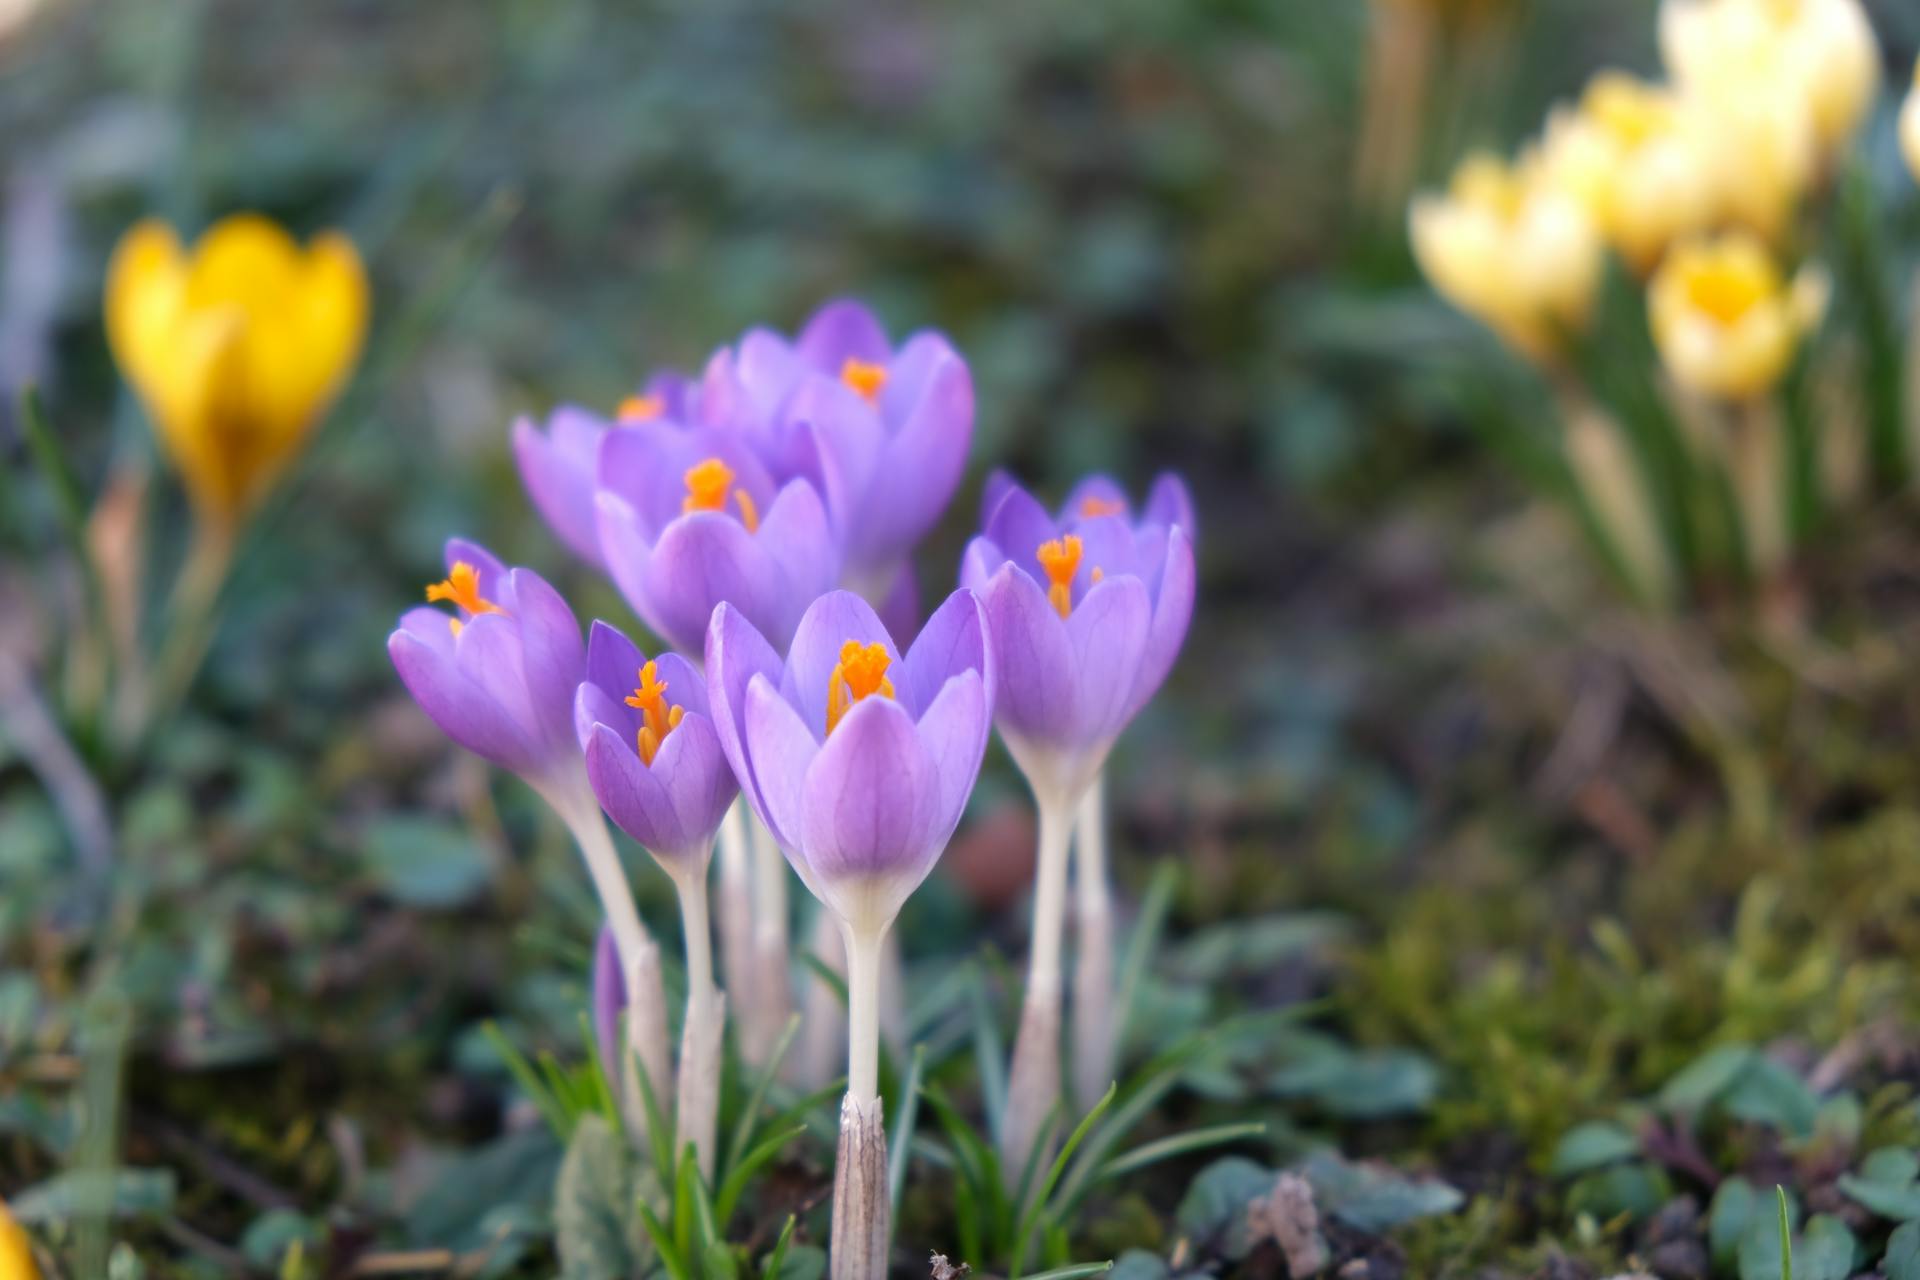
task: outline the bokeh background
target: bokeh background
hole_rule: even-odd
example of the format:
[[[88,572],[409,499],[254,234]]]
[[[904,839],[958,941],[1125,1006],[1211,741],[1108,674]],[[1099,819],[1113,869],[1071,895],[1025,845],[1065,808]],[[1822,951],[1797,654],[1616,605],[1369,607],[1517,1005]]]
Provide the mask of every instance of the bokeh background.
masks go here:
[[[525,501],[506,443],[512,419],[569,401],[608,410],[657,365],[688,367],[754,322],[790,329],[831,296],[866,298],[894,328],[942,327],[972,363],[980,405],[968,485],[917,560],[929,592],[951,580],[989,468],[1002,465],[1055,494],[1092,468],[1142,487],[1161,468],[1183,471],[1200,503],[1201,602],[1181,667],[1117,753],[1112,790],[1120,881],[1136,894],[1161,860],[1182,862],[1175,932],[1215,940],[1193,965],[1245,1003],[1330,994],[1342,1036],[1415,1054],[1435,1078],[1414,1118],[1382,1131],[1244,1096],[1229,1104],[1440,1169],[1495,1206],[1414,1248],[1510,1261],[1571,1228],[1533,1201],[1546,1152],[1570,1125],[1653,1088],[1713,1043],[1800,1038],[1809,1056],[1879,1026],[1910,1056],[1920,889],[1920,685],[1909,677],[1920,528],[1897,504],[1846,528],[1806,569],[1813,622],[1803,650],[1748,640],[1710,615],[1650,621],[1632,610],[1474,427],[1476,396],[1549,430],[1542,390],[1420,284],[1404,242],[1404,198],[1478,141],[1509,147],[1599,65],[1654,69],[1652,3],[1608,0],[1466,5],[1434,27],[1425,94],[1381,74],[1373,6],[1349,0],[870,3],[128,0],[0,2],[0,388],[40,387],[66,463],[87,495],[141,493],[135,584],[156,599],[183,552],[188,512],[106,350],[98,298],[112,242],[144,214],[193,230],[236,208],[352,235],[370,267],[376,317],[360,377],[247,540],[194,695],[143,758],[95,765],[113,834],[90,862],[17,744],[0,735],[0,1196],[60,1168],[59,1099],[107,1071],[131,1163],[180,1170],[166,1214],[194,1235],[239,1250],[265,1208],[390,1236],[377,1191],[416,1208],[435,1175],[503,1132],[502,1069],[479,1023],[573,1054],[593,905],[563,834],[521,788],[454,754],[404,698],[382,642],[460,532],[561,582],[580,615],[629,620],[616,594],[566,557]],[[77,597],[52,487],[30,466],[11,403],[0,414],[0,643],[56,713],[77,675],[64,637]],[[990,945],[1017,956],[1030,835],[1020,781],[996,748],[968,826],[904,932],[919,959]],[[1899,88],[1920,34],[1920,11],[1892,0],[1871,6]],[[83,1048],[101,975],[119,995],[107,1068]],[[1889,105],[1863,144],[1870,164],[1898,187]],[[468,1212],[433,1201],[399,1236],[439,1240]],[[1214,1007],[1167,988],[1162,1016],[1191,1026]],[[129,1228],[161,1254],[193,1256],[178,1230]],[[664,878],[643,876],[650,919],[671,920]],[[492,1205],[538,1198],[501,1173]]]

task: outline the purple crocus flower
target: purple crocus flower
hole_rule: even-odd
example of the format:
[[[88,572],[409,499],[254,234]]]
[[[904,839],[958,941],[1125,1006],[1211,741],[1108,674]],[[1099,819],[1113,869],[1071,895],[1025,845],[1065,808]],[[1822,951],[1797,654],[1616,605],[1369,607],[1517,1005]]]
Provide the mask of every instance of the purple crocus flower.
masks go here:
[[[715,604],[730,602],[764,632],[785,641],[807,603],[834,585],[841,560],[825,507],[812,484],[800,478],[778,485],[741,433],[720,428],[655,421],[608,433],[601,440],[597,466],[596,514],[601,552],[613,581],[644,621],[675,648],[698,649]]]
[[[684,421],[697,397],[697,388],[679,373],[663,372],[652,375],[643,391],[621,403],[613,420],[577,406],[564,405],[552,411],[543,427],[524,415],[513,427],[512,444],[521,478],[532,502],[561,542],[588,564],[604,569],[594,508],[594,480],[600,440],[613,428],[657,420]]]
[[[870,309],[852,300],[838,300],[821,307],[793,340],[766,329],[755,329],[711,361],[701,383],[701,412],[708,420],[738,423],[776,474],[805,476],[819,487],[845,553],[846,583],[874,603],[888,599],[909,552],[939,518],[960,482],[970,442],[974,415],[974,389],[967,365],[944,336],[931,330],[914,333],[896,347]]]
[[[705,652],[710,704],[723,748],[745,793],[809,889],[851,927],[884,929],[942,852],[972,791],[990,728],[995,671],[981,605],[971,592],[954,592],[939,608],[903,657],[874,610],[856,594],[837,590],[821,597],[805,612],[785,662],[739,610],[725,604],[714,613]]]
[[[962,584],[981,593],[1002,679],[995,713],[1003,736],[1035,788],[1047,788],[1066,800],[1076,799],[1097,774],[1113,741],[1165,680],[1184,638],[1194,600],[1194,566],[1188,526],[1193,505],[1177,478],[1163,477],[1155,486],[1146,521],[1132,523],[1122,490],[1103,477],[1081,484],[1065,511],[1056,516],[1013,481],[998,477],[989,483],[990,510],[963,558]]]
[[[575,704],[575,722],[593,791],[607,815],[677,875],[703,873],[717,830],[738,789],[708,711],[705,679],[684,657],[667,651],[650,660],[626,636],[607,623],[596,621],[589,632],[585,682],[579,686]]]
[[[573,726],[573,694],[585,672],[585,653],[576,619],[560,594],[528,568],[509,569],[478,544],[455,538],[445,545],[446,579],[427,588],[428,602],[452,604],[452,614],[428,605],[406,612],[387,644],[397,672],[423,710],[456,743],[527,780],[559,809],[570,804],[579,789],[581,757]]]
[[[596,1041],[606,1078],[610,1081],[621,1080],[622,1061],[619,1018],[627,1006],[626,984],[622,974],[618,951],[612,929],[603,926],[597,938],[591,970],[591,1012]]]

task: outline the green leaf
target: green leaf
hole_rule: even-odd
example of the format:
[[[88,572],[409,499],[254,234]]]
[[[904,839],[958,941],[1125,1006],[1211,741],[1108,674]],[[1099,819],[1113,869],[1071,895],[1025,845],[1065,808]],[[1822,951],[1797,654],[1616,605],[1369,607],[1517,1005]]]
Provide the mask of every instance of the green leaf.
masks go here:
[[[1782,1064],[1756,1054],[1720,1098],[1720,1104],[1728,1114],[1742,1120],[1767,1125],[1797,1138],[1806,1138],[1813,1134],[1819,1115],[1819,1100],[1802,1079]]]
[[[1073,1156],[1095,1124],[1112,1104],[1117,1092],[1117,1084],[1110,1084],[1108,1089],[1076,1126],[1052,1163],[1045,1177],[1029,1203],[1016,1234],[1012,1260],[1011,1280],[1018,1280],[1034,1232],[1041,1222],[1054,1191]]]
[[[789,1248],[778,1272],[776,1280],[819,1280],[826,1273],[828,1257],[824,1249],[810,1244],[800,1244]]]
[[[1815,1215],[1797,1239],[1788,1238],[1795,1211],[1780,1190],[1782,1210],[1776,1214],[1755,1213],[1737,1253],[1738,1280],[1845,1280],[1853,1274],[1859,1247],[1851,1231],[1839,1219],[1826,1215]]]
[[[1673,1077],[1661,1090],[1657,1100],[1664,1109],[1698,1113],[1720,1098],[1757,1057],[1756,1051],[1746,1045],[1727,1045],[1710,1050]]]
[[[1124,1175],[1176,1156],[1263,1135],[1267,1127],[1262,1122],[1240,1122],[1190,1130],[1141,1145],[1103,1165],[1099,1177],[1105,1179]]]
[[[631,1210],[636,1197],[634,1171],[622,1137],[599,1114],[587,1114],[578,1121],[561,1164],[554,1191],[553,1220],[562,1276],[567,1280],[622,1280],[639,1272],[648,1255],[644,1228]]]
[[[1176,1210],[1176,1222],[1181,1232],[1200,1242],[1218,1242],[1221,1253],[1231,1260],[1238,1260],[1248,1252],[1246,1211],[1251,1202],[1271,1191],[1277,1176],[1274,1170],[1242,1156],[1229,1156],[1213,1162],[1196,1175]]]
[[[1841,1191],[1879,1216],[1900,1222],[1920,1220],[1920,1158],[1906,1148],[1888,1147],[1878,1149],[1868,1155],[1857,1173],[1842,1176],[1837,1182]]]
[[[1365,1231],[1380,1233],[1421,1217],[1450,1213],[1459,1207],[1464,1199],[1457,1189],[1439,1180],[1410,1178],[1383,1165],[1351,1163],[1330,1152],[1317,1152],[1304,1162],[1301,1171],[1313,1187],[1317,1204],[1327,1213]]]
[[[1838,1218],[1828,1215],[1818,1215],[1809,1221],[1804,1237],[1793,1253],[1793,1274],[1804,1280],[1844,1280],[1853,1275],[1859,1250],[1857,1241],[1851,1230]]]
[[[722,1231],[730,1220],[754,1174],[777,1156],[782,1149],[807,1131],[807,1126],[801,1124],[775,1134],[763,1141],[738,1162],[721,1186],[713,1201],[713,1214]]]
[[[1125,1251],[1116,1262],[1111,1274],[1112,1280],[1170,1280],[1171,1271],[1166,1261],[1158,1255],[1143,1249],[1136,1248]]]
[[[172,1209],[176,1192],[175,1174],[169,1169],[123,1168],[112,1170],[73,1170],[26,1189],[8,1203],[11,1215],[18,1221],[29,1224],[60,1221],[76,1217],[99,1217],[125,1218],[167,1213]]]
[[[1590,1122],[1578,1126],[1564,1135],[1556,1147],[1549,1170],[1553,1177],[1570,1177],[1635,1157],[1640,1153],[1639,1142],[1635,1135],[1618,1125],[1606,1122]]]
[[[1637,1221],[1649,1217],[1672,1197],[1672,1186],[1665,1173],[1657,1167],[1641,1161],[1607,1166],[1581,1176],[1569,1188],[1568,1205],[1575,1213],[1586,1213],[1603,1223],[1624,1214]]]
[[[766,1257],[761,1272],[761,1280],[776,1280],[781,1271],[797,1221],[796,1215],[789,1214],[773,1248]]]
[[[917,1118],[921,1081],[924,1073],[926,1050],[925,1043],[916,1043],[910,1058],[907,1076],[900,1090],[897,1116],[890,1149],[889,1192],[890,1204],[896,1216],[904,1184]]]
[[[1724,1180],[1716,1191],[1709,1209],[1709,1242],[1711,1258],[1716,1269],[1727,1270],[1734,1265],[1740,1244],[1758,1205],[1759,1198],[1754,1186],[1743,1178],[1736,1176]]]
[[[1269,1078],[1269,1089],[1278,1096],[1306,1098],[1335,1116],[1354,1119],[1372,1119],[1422,1111],[1429,1105],[1438,1087],[1438,1072],[1431,1060],[1410,1050],[1355,1050],[1330,1036],[1305,1032],[1283,1038],[1291,1061]]]
[[[1069,1265],[1035,1274],[1028,1280],[1078,1280],[1082,1277],[1110,1272],[1114,1267],[1114,1263],[1110,1260],[1099,1263]]]
[[[1905,1222],[1892,1233],[1881,1266],[1887,1280],[1920,1280],[1920,1222]]]
[[[755,1130],[759,1112],[769,1089],[798,1031],[802,1016],[796,1012],[790,1016],[770,1055],[758,1073],[733,1131],[720,1166],[723,1183],[748,1148]]]
[[[267,1209],[251,1221],[242,1234],[239,1243],[241,1251],[257,1268],[273,1269],[289,1249],[297,1244],[306,1247],[318,1245],[325,1237],[320,1226],[295,1210],[284,1208]]]

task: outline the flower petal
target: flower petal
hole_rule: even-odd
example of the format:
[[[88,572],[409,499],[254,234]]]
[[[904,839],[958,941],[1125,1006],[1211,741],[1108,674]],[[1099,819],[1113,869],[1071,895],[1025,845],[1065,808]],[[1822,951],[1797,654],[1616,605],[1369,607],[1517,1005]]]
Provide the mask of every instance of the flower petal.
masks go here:
[[[455,743],[494,764],[521,773],[537,766],[538,755],[526,731],[490,697],[490,693],[457,667],[450,653],[439,652],[410,631],[400,630],[389,636],[388,649],[397,673],[423,711]]]
[[[840,557],[826,509],[814,487],[802,479],[786,484],[765,514],[753,539],[775,566],[770,585],[775,600],[769,604],[765,624],[769,638],[782,645],[791,637],[806,606],[832,587],[840,574]]]
[[[680,827],[688,841],[687,847],[674,853],[682,859],[701,858],[710,851],[714,837],[739,788],[722,749],[713,722],[703,715],[686,713],[657,750],[650,772],[662,782],[674,806]]]
[[[586,654],[585,680],[615,699],[623,698],[634,687],[639,669],[647,660],[645,655],[633,641],[617,628],[607,622],[597,619],[590,623]]]
[[[601,1064],[609,1079],[617,1080],[623,1058],[620,1053],[619,1019],[627,1004],[624,976],[621,970],[617,948],[611,928],[603,925],[596,941],[592,970],[592,1008],[596,1040],[601,1058]]]
[[[991,578],[982,597],[995,659],[995,716],[1002,725],[1022,737],[1044,745],[1076,746],[1074,738],[1077,677],[1064,623],[1035,580],[1015,564],[1004,564]]]
[[[824,593],[809,606],[795,630],[780,690],[798,711],[804,724],[817,737],[825,737],[830,678],[845,642],[882,644],[896,663],[901,659],[889,633],[871,606],[852,591],[837,590]]]
[[[526,686],[547,743],[575,745],[572,716],[574,692],[585,676],[585,651],[577,621],[562,596],[533,570],[516,567],[507,575],[516,610],[512,617],[518,625]]]
[[[1037,575],[1042,572],[1037,556],[1038,547],[1059,536],[1059,529],[1049,512],[1028,492],[1016,484],[1007,487],[994,511],[983,525],[983,535],[1006,553],[1007,557],[1029,575]]]
[[[885,364],[892,358],[892,349],[885,331],[869,308],[855,300],[840,299],[829,302],[816,311],[802,330],[796,345],[799,355],[817,368],[837,377],[846,359]]]
[[[1156,478],[1149,493],[1142,521],[1183,529],[1190,543],[1197,537],[1197,523],[1194,504],[1187,486],[1179,475],[1167,471]]]
[[[661,777],[641,762],[633,743],[618,737],[610,727],[597,725],[586,745],[586,767],[590,784],[603,809],[614,823],[662,861],[672,861],[686,850],[690,843],[668,789]]]
[[[962,478],[972,435],[975,407],[973,383],[966,364],[950,354],[927,375],[925,390],[883,448],[876,472],[878,480],[869,484],[848,556],[856,565],[884,561],[906,552],[928,532],[949,504]]]
[[[1132,719],[1160,687],[1178,656],[1189,626],[1195,599],[1195,567],[1192,549],[1184,526],[1175,525],[1168,529],[1166,551],[1146,643],[1126,718]]]
[[[783,670],[780,657],[738,609],[724,603],[715,610],[707,632],[704,653],[709,713],[723,751],[751,805],[765,818],[765,810],[745,744],[746,689],[756,675],[777,683]]]
[[[936,769],[938,802],[929,842],[943,848],[960,820],[977,779],[991,727],[991,704],[979,671],[967,669],[949,679],[920,718],[916,729]]]
[[[522,481],[532,502],[553,532],[572,552],[597,568],[602,564],[592,501],[598,430],[583,445],[579,435],[582,427],[593,428],[592,416],[578,410],[557,409],[545,434],[525,417],[515,423],[511,441]]]
[[[1097,515],[1110,515],[1131,521],[1131,503],[1124,488],[1110,476],[1100,473],[1095,473],[1084,478],[1073,487],[1063,505],[1059,519],[1062,524],[1068,524]]]
[[[755,809],[790,858],[800,853],[804,811],[804,778],[821,747],[791,704],[784,699],[765,675],[755,675],[746,687],[745,741],[761,803]]]
[[[804,785],[803,845],[809,869],[831,903],[855,924],[888,920],[929,871],[941,848],[929,840],[937,816],[940,783],[935,766],[906,711],[890,699],[868,698],[853,707],[807,769]]]
[[[963,589],[951,593],[930,618],[903,659],[901,672],[894,678],[900,701],[914,718],[922,717],[949,680],[969,668],[979,672],[990,704],[992,695],[992,658],[984,611],[975,593]]]
[[[1152,608],[1145,585],[1135,576],[1109,578],[1091,589],[1066,620],[1067,641],[1072,651],[1072,679],[1075,686],[1074,739],[1078,745],[1097,745],[1111,741],[1124,726],[1133,708],[1132,696],[1146,644]]]

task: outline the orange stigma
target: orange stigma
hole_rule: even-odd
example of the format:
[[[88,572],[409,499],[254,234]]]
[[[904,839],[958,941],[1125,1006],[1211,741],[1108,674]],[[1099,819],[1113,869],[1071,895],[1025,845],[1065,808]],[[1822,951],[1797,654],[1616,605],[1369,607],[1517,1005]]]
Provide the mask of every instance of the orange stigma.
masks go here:
[[[1124,503],[1116,500],[1106,499],[1095,496],[1088,496],[1080,503],[1080,515],[1084,518],[1095,518],[1119,515],[1125,510]]]
[[[643,394],[627,397],[620,402],[616,412],[617,421],[622,424],[634,424],[652,420],[661,416],[665,408],[663,398],[654,394]]]
[[[892,660],[884,645],[878,642],[863,645],[849,639],[841,648],[839,660],[830,677],[826,732],[830,735],[854,704],[875,694],[890,698],[895,696],[894,687],[886,674]]]
[[[1048,600],[1063,619],[1070,615],[1072,604],[1071,587],[1083,557],[1083,545],[1080,537],[1070,534],[1061,539],[1050,540],[1037,547],[1036,556],[1049,581]]]
[[[688,492],[683,502],[683,513],[701,510],[724,511],[729,491],[734,478],[734,471],[717,457],[710,457],[688,469],[683,477]],[[756,505],[745,488],[731,488],[732,495],[739,509],[741,522],[749,533],[756,532],[759,518]]]
[[[844,361],[840,375],[842,382],[870,403],[876,403],[889,377],[888,369],[880,364],[866,362],[850,357]]]
[[[638,751],[645,765],[650,766],[664,740],[682,721],[683,708],[677,705],[669,705],[665,696],[669,685],[658,679],[656,663],[650,660],[639,670],[639,683],[634,692],[624,700],[626,705],[642,712],[643,725],[638,732]]]
[[[471,615],[504,612],[497,605],[481,596],[477,570],[469,562],[459,561],[452,566],[446,579],[426,586],[426,599],[429,603],[450,602]],[[465,626],[460,618],[449,619],[451,632],[457,637]]]

